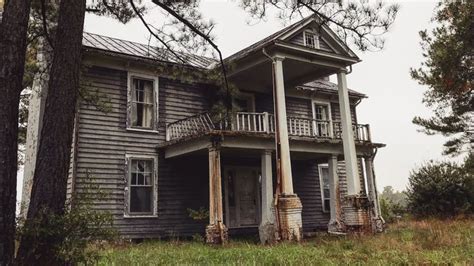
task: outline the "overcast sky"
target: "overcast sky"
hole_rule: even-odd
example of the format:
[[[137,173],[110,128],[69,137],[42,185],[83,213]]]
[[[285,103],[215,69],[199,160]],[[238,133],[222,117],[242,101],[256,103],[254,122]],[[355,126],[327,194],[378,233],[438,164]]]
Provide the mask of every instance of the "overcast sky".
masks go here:
[[[418,66],[422,59],[418,31],[429,27],[436,1],[424,1],[399,1],[401,9],[393,27],[386,36],[386,44],[384,50],[379,52],[356,52],[363,61],[355,65],[352,73],[348,75],[348,86],[366,94],[370,97],[362,101],[358,108],[358,123],[370,123],[374,141],[387,144],[387,147],[380,149],[375,160],[375,168],[379,189],[389,185],[398,190],[405,190],[410,170],[428,159],[441,159],[442,145],[445,139],[440,136],[427,136],[417,131],[417,127],[410,122],[415,115],[429,116],[430,112],[421,102],[423,93],[426,88],[418,84],[409,77],[409,68]],[[234,1],[216,0],[205,0],[200,4],[205,17],[213,19],[217,24],[213,31],[218,45],[225,57],[238,51],[282,28],[281,22],[271,17],[266,21],[250,26],[246,23],[247,15]],[[135,19],[125,26],[111,19],[87,14],[85,24],[85,31],[133,41],[147,43],[149,35],[141,23]],[[156,8],[145,17],[151,22],[158,16]],[[19,195],[20,191],[22,178],[19,178]]]

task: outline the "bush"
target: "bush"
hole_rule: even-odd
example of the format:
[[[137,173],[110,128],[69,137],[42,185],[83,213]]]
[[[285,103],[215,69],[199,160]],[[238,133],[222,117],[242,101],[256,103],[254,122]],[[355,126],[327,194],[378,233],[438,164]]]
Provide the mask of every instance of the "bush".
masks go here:
[[[459,165],[449,162],[435,162],[431,161],[422,166],[410,174],[407,193],[408,199],[408,207],[411,213],[416,217],[434,216],[435,217],[445,218],[465,214],[469,215],[474,213],[474,199],[473,156],[471,153],[467,158],[463,165]]]
[[[394,191],[394,189],[390,186],[386,186],[383,190],[379,197],[380,201],[381,214],[386,222],[391,223],[402,217],[406,215],[407,211],[407,206],[406,199],[407,197],[405,192]]]
[[[94,204],[107,196],[98,186],[91,183],[91,179],[88,174],[86,182],[79,193],[75,194],[73,198],[67,201],[65,205],[65,210],[63,214],[57,214],[53,213],[46,208],[41,209],[40,213],[34,220],[30,220],[27,227],[20,219],[17,237],[20,240],[25,237],[29,239],[35,239],[37,245],[53,245],[55,256],[66,265],[70,264],[75,265],[79,263],[92,264],[96,263],[99,258],[99,253],[105,241],[115,240],[118,235],[116,229],[113,228],[113,217],[111,213],[94,209]],[[54,243],[48,242],[52,240]]]

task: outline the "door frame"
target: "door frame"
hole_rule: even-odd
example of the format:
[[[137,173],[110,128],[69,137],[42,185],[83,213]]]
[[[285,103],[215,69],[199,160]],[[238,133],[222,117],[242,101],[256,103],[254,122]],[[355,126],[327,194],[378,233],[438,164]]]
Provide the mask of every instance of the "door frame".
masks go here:
[[[260,180],[261,170],[259,167],[251,166],[237,166],[229,165],[224,167],[223,171],[224,175],[224,189],[225,219],[225,223],[228,228],[249,228],[258,227],[261,220],[261,187]],[[256,201],[256,219],[257,221],[255,225],[246,225],[244,226],[240,225],[240,204],[239,197],[240,197],[235,188],[236,180],[238,176],[237,172],[244,169],[249,170],[255,170],[257,174],[255,182],[257,198]],[[227,173],[229,171],[233,171],[235,180],[234,179],[234,184],[235,206],[236,210],[235,214],[239,224],[231,227],[230,221],[230,217],[229,200],[228,196],[229,191]]]

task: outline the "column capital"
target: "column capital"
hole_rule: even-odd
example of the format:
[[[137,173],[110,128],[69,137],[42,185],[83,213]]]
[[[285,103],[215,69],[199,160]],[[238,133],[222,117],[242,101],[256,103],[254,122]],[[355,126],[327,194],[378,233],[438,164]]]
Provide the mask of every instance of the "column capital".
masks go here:
[[[338,74],[348,74],[348,70],[346,68],[342,68],[338,70]]]
[[[331,154],[330,157],[330,159],[336,159],[337,161],[338,155],[336,154]]]
[[[286,57],[277,54],[277,55],[272,56],[272,59],[275,61],[282,61],[286,59]]]
[[[273,150],[266,149],[262,151],[262,155],[271,155],[273,151]]]

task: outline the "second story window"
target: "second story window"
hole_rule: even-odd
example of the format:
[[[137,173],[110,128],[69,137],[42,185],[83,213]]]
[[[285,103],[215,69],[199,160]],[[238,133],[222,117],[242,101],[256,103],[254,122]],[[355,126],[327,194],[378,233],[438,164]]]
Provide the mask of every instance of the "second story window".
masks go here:
[[[318,35],[317,35],[310,31],[305,31],[303,32],[304,42],[305,46],[312,48],[319,48],[319,42]]]
[[[147,78],[139,76],[131,75],[129,77],[129,107],[128,128],[150,130],[156,130],[155,126],[157,118],[156,108],[157,102],[157,79],[153,78]]]

